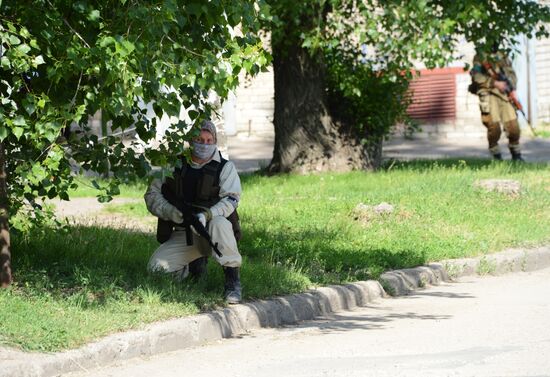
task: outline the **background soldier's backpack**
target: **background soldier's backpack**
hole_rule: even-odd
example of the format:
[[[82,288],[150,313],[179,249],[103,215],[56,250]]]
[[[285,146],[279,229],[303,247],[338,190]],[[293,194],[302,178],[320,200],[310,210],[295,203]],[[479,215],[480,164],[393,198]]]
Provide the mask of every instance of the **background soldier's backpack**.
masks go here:
[[[472,93],[473,94],[477,95],[479,90],[481,89],[480,85],[476,82],[472,80],[468,87],[468,92]]]

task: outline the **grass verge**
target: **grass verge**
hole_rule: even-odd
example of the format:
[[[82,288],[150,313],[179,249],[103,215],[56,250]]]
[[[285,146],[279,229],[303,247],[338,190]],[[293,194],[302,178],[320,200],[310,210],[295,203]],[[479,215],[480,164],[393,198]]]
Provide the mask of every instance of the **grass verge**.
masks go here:
[[[240,212],[244,235],[240,248],[244,258],[242,273],[245,299],[252,299],[303,291],[312,286],[375,278],[385,270],[414,266],[442,259],[481,255],[515,246],[533,246],[550,242],[550,169],[549,165],[497,163],[480,160],[444,160],[423,162],[393,163],[376,173],[360,172],[303,176],[285,175],[276,176],[248,175],[242,177],[244,191]],[[152,321],[193,314],[221,306],[222,272],[218,265],[210,260],[208,281],[202,284],[176,283],[169,276],[153,275],[146,273],[147,260],[157,245],[153,234],[94,226],[74,226],[62,233],[49,230],[26,239],[15,236],[13,242],[13,260],[16,282],[11,288],[0,291],[0,306],[10,309],[0,311],[0,343],[29,350],[53,351],[75,347],[88,341],[115,331],[138,327]],[[489,193],[474,187],[474,181],[487,178],[517,179],[523,187],[520,195]],[[110,211],[146,221],[148,215],[141,204],[127,203],[108,207]],[[393,213],[377,214],[372,207],[383,202],[393,205]],[[358,212],[355,207],[362,202],[366,209]]]

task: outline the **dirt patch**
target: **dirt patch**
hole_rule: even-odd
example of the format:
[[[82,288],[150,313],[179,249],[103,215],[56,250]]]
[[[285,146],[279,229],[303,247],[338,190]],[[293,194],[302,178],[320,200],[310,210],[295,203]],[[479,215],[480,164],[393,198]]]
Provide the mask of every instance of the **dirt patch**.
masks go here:
[[[138,219],[117,214],[109,213],[105,210],[107,205],[115,204],[136,203],[141,201],[139,199],[119,198],[115,198],[109,203],[99,203],[96,198],[75,198],[69,201],[54,200],[49,202],[55,206],[55,211],[59,218],[63,219],[65,218],[71,223],[83,225],[88,225],[101,226],[113,228],[135,230],[147,232],[154,232],[157,220],[153,217],[144,219]]]

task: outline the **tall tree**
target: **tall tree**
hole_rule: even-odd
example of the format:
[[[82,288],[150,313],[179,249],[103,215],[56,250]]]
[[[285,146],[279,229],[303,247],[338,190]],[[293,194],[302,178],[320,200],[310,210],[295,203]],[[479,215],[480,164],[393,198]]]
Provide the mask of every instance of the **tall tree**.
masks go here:
[[[462,38],[486,50],[496,41],[513,50],[515,35],[523,33],[547,37],[544,23],[550,20],[549,9],[533,1],[451,0],[421,0],[417,1],[395,0],[321,0],[298,3],[288,0],[269,1],[276,20],[272,32],[272,41],[275,82],[275,143],[274,156],[269,168],[273,172],[343,170],[376,168],[380,162],[382,139],[396,122],[406,120],[408,82],[413,76],[414,63],[421,61],[429,68],[443,66],[451,60],[460,59],[457,53],[457,46]]]
[[[30,0],[0,1],[0,180],[0,281],[4,286],[11,282],[9,224],[16,229],[30,231],[29,219],[40,220],[46,218],[39,198],[59,198],[67,200],[69,189],[76,185],[71,172],[75,164],[83,169],[111,175],[113,179],[105,186],[97,185],[103,191],[102,200],[108,200],[111,195],[118,193],[118,183],[131,178],[150,174],[152,164],[167,169],[183,150],[183,142],[191,137],[194,126],[211,112],[206,100],[211,90],[223,97],[238,84],[238,74],[243,69],[253,74],[269,63],[257,35],[262,19],[268,16],[262,0],[215,0],[206,2],[199,0]],[[115,134],[134,127],[139,139],[134,145],[128,146],[114,135],[100,139],[89,131],[88,118],[101,109],[104,132],[109,126]],[[157,122],[163,115],[178,116],[182,107],[188,110],[188,119],[175,124],[164,134],[160,145],[152,143],[157,133]],[[148,116],[145,104],[151,104],[158,118]]]

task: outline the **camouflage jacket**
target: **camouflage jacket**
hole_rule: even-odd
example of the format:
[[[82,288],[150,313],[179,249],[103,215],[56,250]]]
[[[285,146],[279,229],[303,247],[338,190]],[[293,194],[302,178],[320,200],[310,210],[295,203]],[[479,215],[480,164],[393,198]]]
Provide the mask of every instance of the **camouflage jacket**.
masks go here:
[[[498,53],[487,56],[476,54],[473,61],[473,66],[470,72],[472,76],[473,81],[478,84],[479,88],[478,94],[480,95],[493,94],[507,100],[508,98],[507,94],[499,91],[494,85],[495,78],[493,76],[493,72],[498,76],[501,72],[508,79],[511,85],[511,90],[515,90],[517,82],[517,78],[510,59],[499,51]]]

